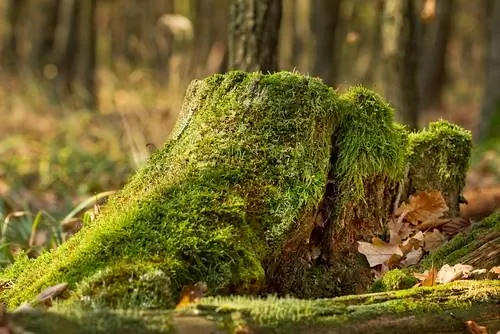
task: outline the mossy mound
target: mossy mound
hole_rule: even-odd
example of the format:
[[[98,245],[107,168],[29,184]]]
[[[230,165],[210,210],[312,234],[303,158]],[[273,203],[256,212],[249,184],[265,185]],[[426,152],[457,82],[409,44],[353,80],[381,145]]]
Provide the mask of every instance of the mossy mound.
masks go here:
[[[408,289],[415,285],[419,281],[414,276],[410,270],[406,269],[393,269],[383,274],[380,278],[376,280],[370,288],[370,292],[380,292],[398,290],[404,289]]]
[[[440,190],[448,206],[449,210],[446,215],[452,217],[459,216],[459,210],[460,198],[455,194],[461,194],[465,183],[465,179],[471,153],[472,141],[472,137],[471,132],[451,123],[441,120],[431,123],[425,130],[410,134],[410,150],[407,192],[411,194],[417,191],[423,191],[431,189]]]
[[[13,287],[0,293],[0,298],[11,307],[30,300],[44,288],[62,282],[68,282],[73,293],[68,302],[82,301],[95,307],[132,308],[168,308],[173,306],[183,285],[205,280],[212,294],[274,292],[305,297],[323,297],[362,291],[372,282],[366,260],[356,250],[356,241],[382,234],[408,160],[408,134],[403,127],[393,122],[393,110],[376,94],[358,86],[340,96],[317,79],[286,72],[268,75],[256,73],[233,72],[193,82],[188,89],[180,119],[169,142],[151,157],[146,166],[137,172],[123,189],[109,200],[98,219],[57,249],[34,260],[22,258],[4,272],[0,279],[13,281]],[[452,158],[442,163],[456,163]]]
[[[172,142],[151,157],[147,165],[136,173],[125,188],[110,201],[97,221],[55,251],[43,255],[34,261],[20,261],[2,276],[14,280],[15,287],[1,297],[12,307],[32,298],[45,286],[64,281],[71,285],[79,298],[116,307],[171,307],[176,300],[170,296],[170,291],[179,292],[183,285],[202,280],[206,282],[213,293],[259,291],[265,284],[265,271],[261,263],[280,247],[287,235],[307,216],[314,212],[324,193],[325,178],[328,173],[332,133],[343,117],[336,94],[319,80],[288,73],[268,75],[234,72],[224,76],[218,75],[193,83],[188,90],[182,116]],[[149,282],[151,276],[161,277],[161,285]],[[153,300],[158,294],[164,298]],[[140,289],[146,285],[147,293]]]

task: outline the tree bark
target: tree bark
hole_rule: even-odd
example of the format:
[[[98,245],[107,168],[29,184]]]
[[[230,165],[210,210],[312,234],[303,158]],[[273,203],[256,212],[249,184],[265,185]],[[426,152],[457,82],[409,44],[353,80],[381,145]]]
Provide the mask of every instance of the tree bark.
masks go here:
[[[16,61],[18,53],[18,40],[17,31],[19,19],[20,19],[22,10],[25,6],[27,0],[8,0],[6,6],[6,17],[7,21],[5,24],[6,28],[2,37],[2,47],[0,57],[0,63],[4,69],[16,70],[17,65]]]
[[[412,129],[416,129],[418,125],[419,100],[417,82],[418,49],[417,28],[417,21],[414,1],[386,0],[384,12],[384,24],[382,33],[383,49],[383,61],[385,81],[385,96],[394,107],[397,112],[398,119]]]
[[[229,68],[248,71],[274,72],[278,70],[278,41],[281,18],[282,3],[281,0],[232,0],[230,5],[229,48]]]
[[[315,36],[315,48],[316,58],[315,60],[313,74],[322,78],[324,82],[331,86],[335,85],[337,78],[337,67],[336,36],[336,32],[339,21],[340,8],[342,0],[317,0],[312,3],[311,23],[312,29]]]
[[[370,86],[374,83],[379,62],[380,62],[380,55],[382,40],[382,34],[385,0],[378,0],[374,2],[376,9],[375,14],[376,12],[375,22],[373,28],[374,33],[372,41],[371,40],[370,56],[368,65],[362,79],[363,85]]]
[[[500,22],[500,0],[491,0],[491,4],[489,24],[489,40],[486,57],[485,80],[483,102],[481,112],[481,117],[479,129],[479,142],[484,142],[490,139],[500,137],[500,91],[498,88],[500,85],[500,25],[497,23]]]
[[[446,77],[446,62],[447,46],[450,35],[453,9],[453,0],[437,0],[436,9],[436,21],[431,25],[426,33],[425,44],[422,51],[422,56],[420,88],[420,106],[422,110],[438,108],[442,107],[442,92]]]

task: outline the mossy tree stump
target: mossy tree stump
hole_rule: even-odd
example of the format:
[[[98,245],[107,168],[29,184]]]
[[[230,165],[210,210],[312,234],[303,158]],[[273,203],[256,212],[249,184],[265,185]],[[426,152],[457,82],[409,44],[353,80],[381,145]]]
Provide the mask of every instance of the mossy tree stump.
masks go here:
[[[356,241],[385,233],[385,224],[404,179],[410,156],[414,164],[419,155],[412,155],[407,130],[393,122],[393,110],[377,94],[357,86],[341,96],[316,79],[285,72],[269,75],[256,73],[232,72],[226,75],[217,75],[190,84],[180,118],[169,142],[151,157],[146,166],[139,170],[125,187],[111,199],[97,219],[59,248],[32,261],[22,257],[0,277],[14,281],[13,287],[1,293],[0,298],[12,307],[33,298],[42,288],[62,282],[69,283],[74,293],[67,303],[78,300],[91,305],[132,308],[167,308],[174,306],[183,285],[205,280],[212,294],[276,292],[304,297],[324,297],[363,291],[372,280],[366,260],[356,251]],[[444,122],[439,122],[431,131],[452,131],[464,144],[465,149],[457,153],[439,151],[439,143],[432,151],[452,158],[439,159],[439,167],[458,177],[452,179],[462,183],[446,192],[451,201],[458,201],[463,183],[463,166],[467,164],[470,135]],[[440,188],[443,184],[436,182],[431,185]]]

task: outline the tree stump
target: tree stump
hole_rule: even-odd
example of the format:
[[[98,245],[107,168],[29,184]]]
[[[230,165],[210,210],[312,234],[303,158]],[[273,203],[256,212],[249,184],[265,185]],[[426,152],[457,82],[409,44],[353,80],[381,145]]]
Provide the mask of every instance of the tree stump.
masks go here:
[[[470,147],[470,134],[443,121],[429,128],[437,139],[431,138],[430,156],[440,155],[436,163],[427,163],[429,155],[418,151],[421,145],[410,146],[408,130],[393,122],[393,110],[380,96],[362,87],[354,87],[340,95],[317,79],[286,72],[267,75],[257,73],[232,72],[194,81],[188,89],[181,115],[168,143],[151,156],[146,166],[140,169],[123,189],[110,199],[98,218],[57,249],[32,260],[21,257],[1,275],[0,279],[13,281],[12,288],[0,292],[0,298],[12,308],[31,299],[45,287],[66,281],[74,292],[65,303],[81,302],[93,306],[128,308],[169,308],[174,305],[183,286],[200,281],[206,282],[212,294],[252,294],[272,292],[310,298],[327,297],[365,291],[372,280],[366,260],[357,251],[357,242],[387,233],[385,224],[393,209],[394,201],[401,197],[408,163],[411,189],[444,191],[449,202],[458,204]],[[453,176],[425,184],[416,176],[435,174],[434,167]],[[457,141],[461,145],[459,150],[451,151],[448,143]],[[450,133],[453,140],[439,140]]]

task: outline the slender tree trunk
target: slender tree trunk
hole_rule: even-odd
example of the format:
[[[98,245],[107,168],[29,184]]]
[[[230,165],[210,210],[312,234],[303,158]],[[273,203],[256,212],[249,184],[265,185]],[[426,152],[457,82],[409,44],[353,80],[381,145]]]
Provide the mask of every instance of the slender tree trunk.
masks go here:
[[[96,56],[96,25],[95,20],[96,0],[77,1],[75,0],[61,0],[60,2],[58,26],[56,30],[56,34],[53,52],[53,59],[59,71],[57,83],[58,94],[62,97],[69,94],[74,96],[88,108],[94,108],[96,105],[95,78]]]
[[[382,32],[385,85],[385,95],[396,110],[399,120],[412,129],[416,129],[418,125],[419,97],[417,83],[418,52],[417,19],[414,6],[414,1],[386,0],[384,12],[384,26]]]
[[[479,131],[479,141],[483,142],[493,137],[500,138],[500,48],[500,18],[500,0],[491,0],[490,16],[489,21],[489,42],[486,59],[485,78],[484,94]]]
[[[377,0],[375,3],[376,9],[376,13],[375,20],[373,28],[374,34],[371,43],[370,53],[371,53],[367,67],[362,80],[364,86],[370,86],[374,83],[379,62],[380,62],[380,53],[382,41],[383,15],[384,17],[384,0]]]
[[[337,80],[337,74],[336,39],[335,37],[339,19],[341,0],[314,0],[312,6],[311,24],[316,40],[316,56],[313,73],[323,79],[325,83],[331,86],[335,84]]]
[[[446,78],[446,62],[447,46],[450,35],[453,7],[453,0],[437,0],[436,9],[436,18],[434,24],[433,22],[426,33],[430,35],[426,39],[425,47],[423,50],[420,86],[420,95],[421,109],[424,110],[434,108],[440,108],[442,104],[441,98],[443,88]]]
[[[78,22],[77,33],[75,37],[77,40],[77,47],[78,53],[76,57],[76,67],[75,76],[73,79],[73,92],[80,96],[87,107],[92,108],[96,106],[95,76],[96,64],[96,17],[95,15],[97,0],[88,0],[84,1],[78,1],[78,9],[77,18]]]
[[[0,57],[0,64],[6,69],[15,70],[16,66],[17,50],[18,44],[17,33],[16,33],[18,25],[19,19],[21,16],[22,9],[25,7],[26,1],[24,0],[8,0],[6,4],[6,16],[5,29],[2,38],[2,47]]]
[[[281,0],[232,0],[230,6],[229,41],[229,68],[250,71],[274,72],[278,70],[278,41],[281,16],[282,4]]]

